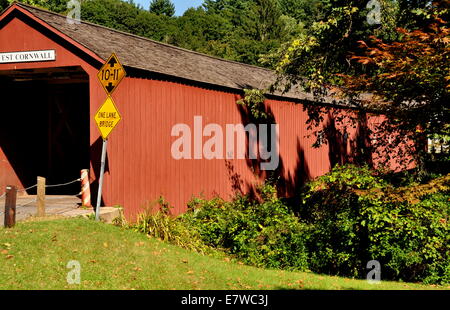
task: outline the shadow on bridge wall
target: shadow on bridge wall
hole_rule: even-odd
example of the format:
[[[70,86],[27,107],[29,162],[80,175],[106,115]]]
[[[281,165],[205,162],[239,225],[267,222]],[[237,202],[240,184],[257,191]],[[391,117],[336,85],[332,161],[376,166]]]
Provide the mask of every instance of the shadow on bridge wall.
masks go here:
[[[90,147],[91,169],[94,175],[95,179],[93,180],[91,179],[90,189],[91,193],[91,201],[93,206],[96,206],[99,186],[99,182],[101,165],[101,161],[102,147],[103,141],[100,136]],[[109,174],[110,170],[109,166],[108,153],[107,151],[106,155],[105,166],[105,175]],[[105,206],[105,202],[102,194],[101,206]],[[104,185],[103,190],[104,192]]]
[[[331,168],[338,164],[344,164],[349,163],[358,164],[362,164],[366,163],[372,165],[372,157],[367,117],[365,113],[359,113],[355,119],[354,127],[350,124],[342,130],[338,129],[336,125],[337,121],[334,114],[329,111],[323,115],[324,120],[323,127],[328,148],[328,158]],[[279,196],[284,198],[293,203],[297,202],[297,195],[305,183],[312,178],[311,164],[306,157],[305,152],[305,148],[313,148],[313,145],[304,145],[311,142],[304,137],[304,142],[301,137],[297,137],[296,142],[296,156],[294,168],[288,169],[284,154],[280,153],[278,168],[272,171],[260,170],[260,164],[264,162],[259,156],[255,159],[249,159],[248,153],[249,145],[249,136],[247,132],[246,137],[246,163],[248,167],[260,181],[269,180],[276,184]],[[225,161],[226,166],[230,183],[234,193],[246,194],[253,198],[258,198],[256,185],[247,181],[237,172],[231,161]],[[252,115],[247,107],[242,105],[237,105],[243,125],[251,124],[276,124],[277,121],[269,104],[265,104],[262,110],[269,117],[263,120],[257,119]],[[270,127],[269,125],[267,135],[270,136]]]

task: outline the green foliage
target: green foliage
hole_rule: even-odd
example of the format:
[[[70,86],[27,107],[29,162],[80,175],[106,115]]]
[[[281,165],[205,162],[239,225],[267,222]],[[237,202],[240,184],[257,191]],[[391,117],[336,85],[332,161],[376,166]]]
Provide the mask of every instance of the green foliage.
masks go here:
[[[137,6],[132,2],[123,2],[119,0],[91,0],[82,2],[81,17],[84,20],[178,46],[227,59],[253,64],[259,64],[259,59],[262,55],[278,48],[283,40],[300,31],[297,22],[289,19],[280,13],[278,6],[274,0],[237,1],[228,4],[219,10],[217,6],[193,8],[189,9],[180,17],[174,17],[169,13],[164,13],[159,9],[161,0],[155,1],[155,7],[147,11]],[[267,62],[264,66],[271,66]]]
[[[191,250],[219,256],[223,253],[251,265],[268,268],[299,270],[310,270],[314,272],[350,277],[365,278],[368,271],[366,267],[367,262],[374,259],[381,263],[382,279],[442,284],[450,283],[450,203],[450,175],[437,178],[426,184],[412,184],[402,187],[394,187],[390,182],[391,177],[368,168],[348,165],[336,167],[328,174],[306,184],[301,195],[301,206],[295,213],[278,198],[276,188],[267,183],[258,188],[258,198],[254,199],[239,194],[231,201],[226,201],[218,197],[211,199],[193,198],[188,205],[188,212],[178,217],[171,216],[169,204],[162,198],[148,207],[146,212],[140,215],[136,223],[122,225]]]
[[[81,9],[81,19],[87,21],[122,31],[127,32],[152,39],[167,42],[171,34],[175,31],[176,27],[173,19],[164,15],[159,16],[143,9],[137,6],[132,2],[125,2],[118,0],[90,0],[82,2]]]
[[[430,16],[428,23],[420,29],[410,30],[399,28],[398,32],[403,36],[398,41],[391,44],[378,38],[372,37],[370,41],[360,42],[360,46],[363,52],[350,58],[366,69],[367,74],[349,75],[343,75],[346,88],[351,95],[366,93],[374,94],[374,98],[367,100],[360,100],[364,106],[388,115],[390,120],[383,129],[387,132],[392,132],[392,128],[398,128],[403,136],[407,135],[414,143],[416,148],[411,150],[419,168],[424,169],[426,139],[431,135],[445,135],[449,123],[450,75],[449,77],[450,31],[439,7],[434,7],[426,11]],[[450,7],[450,1],[444,1],[439,5]],[[398,141],[394,141],[391,145],[396,146]],[[383,101],[388,104],[379,104]]]
[[[225,58],[233,58],[232,48],[229,43],[225,42],[224,39],[232,30],[232,26],[226,19],[219,15],[215,14],[209,14],[201,7],[196,9],[192,8],[188,9],[182,16],[177,18],[176,25],[178,31],[174,31],[170,38],[169,43],[192,50]]]
[[[149,235],[191,250],[220,257],[225,253],[250,265],[269,268],[276,268],[302,270],[306,269],[306,254],[301,224],[298,219],[277,196],[275,187],[267,184],[258,188],[262,201],[254,201],[245,196],[236,196],[230,203],[218,197],[210,200],[195,198],[189,203],[189,211],[181,216],[174,217],[170,215],[170,206],[162,199],[147,206],[146,212],[139,215],[137,221],[133,224],[121,222],[120,225]]]
[[[343,189],[347,187],[358,189],[380,188],[387,185],[387,183],[381,176],[379,172],[373,170],[366,165],[360,167],[352,165],[337,165],[328,173],[307,184],[308,189],[315,188],[325,189],[329,186],[333,186],[339,189]]]
[[[256,89],[244,89],[245,94],[244,98],[237,101],[237,105],[238,104],[245,106],[249,109],[250,114],[256,119],[261,120],[268,119],[269,115],[265,112],[265,108],[264,103],[266,99],[264,95],[264,91]]]
[[[363,275],[365,264],[370,260],[364,253],[367,245],[365,239],[360,236],[364,228],[361,224],[361,220],[359,216],[360,208],[357,195],[349,189],[366,189],[374,187],[380,187],[384,185],[384,181],[366,167],[337,166],[327,175],[320,177],[316,180],[307,184],[302,199],[302,205],[300,210],[300,217],[308,226],[307,232],[308,238],[309,266],[311,270],[322,273],[359,277]]]
[[[198,230],[203,240],[207,245],[217,248],[221,248],[248,264],[262,267],[273,268],[296,269],[301,270],[306,268],[306,254],[302,230],[302,226],[295,215],[280,200],[276,194],[276,190],[273,186],[266,184],[259,189],[261,202],[253,201],[244,196],[237,196],[231,203],[218,198],[210,200],[194,199],[189,203],[190,211],[182,216],[188,225]]]
[[[450,212],[449,202],[450,194],[437,193],[424,196],[420,202],[414,204],[405,202],[401,203],[387,203],[383,201],[365,198],[361,198],[361,202],[367,206],[361,214],[369,220],[365,223],[369,234],[369,252],[374,258],[378,257],[381,264],[386,266],[384,274],[386,278],[408,281],[422,281],[426,283],[450,283],[450,231],[448,223]]]
[[[71,218],[55,220],[19,222],[14,229],[5,229],[0,227],[0,287],[4,290],[65,290],[69,289],[84,290],[244,290],[278,289],[335,290],[355,289],[378,290],[395,289],[406,290],[429,289],[433,290],[446,288],[408,283],[397,283],[384,281],[378,285],[371,285],[366,281],[318,275],[311,273],[289,272],[277,270],[265,270],[241,265],[227,259],[216,259],[188,251],[132,231],[97,222]],[[82,268],[80,285],[68,285],[66,276],[68,272],[66,265],[71,260],[79,261]]]
[[[27,4],[44,8],[59,13],[63,13],[67,11],[67,3],[71,0],[0,0],[0,9],[6,8],[6,7],[14,2],[19,2]]]
[[[96,216],[95,213],[91,213],[87,215],[86,214],[86,218],[89,220],[95,221],[96,220]]]
[[[382,268],[382,278],[409,281],[423,281],[427,283],[449,283],[450,255],[450,228],[448,222],[450,215],[450,190],[448,177],[436,180],[430,186],[419,185],[396,189],[375,172],[365,167],[337,166],[333,171],[306,186],[299,212],[302,220],[307,227],[309,260],[309,267],[312,271],[324,273],[364,278],[367,273],[365,266],[368,261],[374,259],[380,261]]]
[[[144,207],[145,211],[139,215],[135,223],[127,223],[123,221],[117,224],[162,240],[190,250],[196,251],[200,253],[213,252],[201,242],[200,237],[195,230],[186,227],[180,219],[172,216],[170,210],[172,207],[165,201],[163,197],[161,197],[155,202],[149,203]]]
[[[273,39],[277,39],[282,31],[284,24],[283,26],[280,19],[281,13],[280,9],[276,0],[255,0],[252,4],[250,8],[250,13],[248,17],[247,25],[248,31],[254,38],[260,41],[265,41]]]
[[[4,10],[7,6],[8,8],[9,2],[8,0],[0,0],[0,10]]]
[[[225,58],[250,64],[259,65],[270,66],[271,64],[267,62],[262,64],[258,61],[263,55],[279,48],[282,41],[298,32],[297,22],[282,14],[278,1],[274,0],[219,0],[215,1],[205,1],[204,5],[205,11],[208,15],[219,16],[225,21],[226,27],[230,29],[225,36],[220,38],[221,45],[226,47],[217,55]]]
[[[170,17],[174,15],[175,13],[175,7],[173,3],[169,0],[152,0],[150,3],[149,11],[156,14],[157,15],[164,15]]]
[[[330,85],[342,86],[340,79],[336,77],[336,73],[356,74],[367,73],[363,66],[354,65],[348,62],[349,55],[359,51],[358,41],[365,40],[374,35],[389,42],[399,38],[400,34],[396,32],[396,27],[412,24],[417,25],[416,20],[421,18],[411,12],[419,8],[423,8],[423,3],[415,3],[411,1],[379,0],[380,8],[380,17],[379,24],[372,25],[368,23],[368,15],[372,9],[366,7],[368,1],[338,0],[326,0],[322,1],[308,0],[280,0],[282,11],[289,15],[301,20],[305,26],[305,32],[298,35],[290,40],[284,41],[280,49],[268,57],[276,59],[276,69],[280,77],[279,84],[288,89],[293,85],[298,84],[305,88],[305,90],[314,92],[318,95],[323,95]],[[409,16],[405,20],[403,16]]]
[[[377,126],[377,130],[386,136],[372,140],[373,148],[384,164],[389,162],[390,158],[403,159],[402,166],[409,166],[407,159],[414,159],[419,169],[420,178],[425,178],[424,155],[426,136],[430,134],[444,134],[448,126],[449,78],[448,73],[449,31],[447,23],[449,13],[450,1],[446,0],[426,4],[422,1],[409,1],[379,0],[381,13],[379,23],[369,23],[368,18],[372,9],[366,7],[367,1],[337,0],[323,1],[316,18],[311,24],[307,24],[305,32],[284,43],[279,50],[264,57],[264,62],[274,64],[279,78],[273,87],[285,91],[297,85],[316,96],[316,101],[329,100],[331,94],[336,99],[341,98],[363,111],[376,112],[390,117]],[[311,120],[315,117],[317,104],[306,108]],[[405,142],[405,137],[415,145],[397,147]],[[322,124],[315,124],[318,128]]]

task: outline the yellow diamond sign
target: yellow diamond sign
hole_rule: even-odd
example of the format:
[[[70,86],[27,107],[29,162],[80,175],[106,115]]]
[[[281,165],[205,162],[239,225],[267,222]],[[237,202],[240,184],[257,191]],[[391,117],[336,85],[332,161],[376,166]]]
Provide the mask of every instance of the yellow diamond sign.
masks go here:
[[[107,139],[109,135],[119,122],[122,119],[111,97],[108,96],[106,100],[97,112],[94,118],[103,139]]]
[[[104,89],[108,95],[111,95],[123,78],[125,77],[126,73],[123,67],[114,52],[103,66],[102,66],[97,75]]]

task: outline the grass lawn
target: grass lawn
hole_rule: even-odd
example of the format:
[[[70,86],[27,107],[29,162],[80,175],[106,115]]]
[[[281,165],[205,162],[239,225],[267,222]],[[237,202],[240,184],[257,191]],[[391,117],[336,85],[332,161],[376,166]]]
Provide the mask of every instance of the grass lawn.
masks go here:
[[[407,283],[385,282],[378,284],[370,284],[365,281],[319,275],[309,273],[259,269],[231,262],[226,259],[217,259],[197,254],[129,230],[125,230],[114,226],[83,219],[61,219],[50,221],[22,222],[12,229],[0,228],[0,289],[127,289],[189,289],[217,289],[221,290],[232,289],[407,289],[434,289],[450,287],[428,286]],[[78,260],[81,265],[81,283],[69,285],[66,280],[67,273],[71,270],[65,267],[70,260]]]

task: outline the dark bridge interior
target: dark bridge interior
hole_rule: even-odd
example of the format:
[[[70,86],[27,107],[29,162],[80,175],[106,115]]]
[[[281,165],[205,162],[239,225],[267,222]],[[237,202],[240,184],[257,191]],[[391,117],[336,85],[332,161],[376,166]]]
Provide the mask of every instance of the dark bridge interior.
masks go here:
[[[89,168],[89,84],[87,74],[79,67],[66,67],[48,69],[28,70],[0,71],[0,84],[2,119],[0,123],[0,146],[6,156],[7,160],[22,183],[24,187],[35,185],[37,176],[47,177],[46,184],[54,184],[63,183],[80,177],[80,169]],[[46,189],[47,194],[73,195],[79,193],[81,185],[77,182],[72,185]],[[34,188],[27,193],[34,194],[37,190]]]

